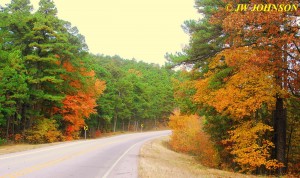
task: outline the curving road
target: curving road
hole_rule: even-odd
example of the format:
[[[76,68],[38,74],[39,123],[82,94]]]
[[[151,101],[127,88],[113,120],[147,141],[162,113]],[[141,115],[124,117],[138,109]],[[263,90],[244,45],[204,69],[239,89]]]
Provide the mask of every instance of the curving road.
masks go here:
[[[112,177],[133,178],[138,177],[137,164],[138,156],[141,145],[145,142],[160,136],[169,135],[172,131],[158,131],[156,132],[151,132],[128,134],[111,137],[92,140],[88,140],[65,143],[44,148],[10,154],[2,155],[0,157],[0,178],[11,178],[15,177],[30,178],[65,178],[69,177],[76,178],[104,178]]]

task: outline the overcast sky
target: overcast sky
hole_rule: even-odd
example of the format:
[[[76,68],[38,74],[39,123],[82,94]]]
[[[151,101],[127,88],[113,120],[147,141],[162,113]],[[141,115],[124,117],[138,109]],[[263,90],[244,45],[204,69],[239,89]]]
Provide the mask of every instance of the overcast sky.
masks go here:
[[[58,14],[59,18],[71,22],[73,26],[77,26],[81,34],[85,36],[88,45],[91,52],[95,54],[118,55],[124,58],[142,60],[146,62],[164,64],[165,61],[164,56],[167,52],[172,53],[180,51],[184,45],[188,44],[189,36],[183,32],[181,26],[185,20],[194,19],[198,19],[200,16],[194,7],[194,0],[54,0],[58,10]],[[36,9],[39,0],[30,0]],[[0,0],[0,4],[3,5],[10,2],[10,0]]]

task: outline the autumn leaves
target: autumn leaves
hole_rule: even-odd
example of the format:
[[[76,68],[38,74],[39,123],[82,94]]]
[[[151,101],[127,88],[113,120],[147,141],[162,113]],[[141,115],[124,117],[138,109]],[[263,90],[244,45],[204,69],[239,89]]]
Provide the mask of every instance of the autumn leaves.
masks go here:
[[[85,124],[85,119],[88,118],[92,114],[96,113],[95,107],[97,106],[96,100],[100,97],[106,87],[105,82],[100,80],[95,77],[95,71],[89,71],[82,67],[77,69],[70,63],[66,63],[62,66],[69,72],[74,72],[78,71],[81,76],[85,77],[85,81],[81,81],[75,78],[68,76],[64,76],[65,80],[69,81],[69,85],[75,89],[68,94],[67,94],[63,101],[62,100],[63,107],[57,110],[57,112],[62,115],[66,126],[66,133],[65,131],[66,139],[68,140],[79,137],[79,132]]]
[[[41,0],[37,11],[32,13],[32,7],[29,0],[12,0],[7,7],[1,8],[0,15],[1,19],[0,28],[0,62],[0,95],[1,99],[0,104],[0,136],[10,140],[25,141],[33,143],[53,142],[61,140],[78,138],[81,129],[85,123],[85,119],[95,112],[96,100],[102,94],[105,87],[105,83],[97,78],[88,61],[89,56],[86,50],[86,45],[83,36],[79,34],[76,27],[72,27],[70,23],[62,20],[57,17],[57,10],[52,0]],[[9,65],[11,69],[8,70]]]
[[[211,135],[223,162],[230,159],[239,166],[235,167],[244,172],[274,173],[274,169],[280,174],[284,174],[289,164],[291,172],[299,159],[286,160],[292,149],[295,155],[300,153],[298,149],[287,142],[287,133],[294,134],[294,137],[290,135],[291,142],[297,142],[297,139],[291,139],[299,137],[299,132],[294,129],[288,130],[292,123],[299,127],[299,111],[295,111],[297,103],[299,104],[300,74],[299,26],[294,23],[300,12],[289,13],[261,12],[252,13],[247,11],[238,13],[228,13],[225,8],[226,3],[242,3],[234,1],[217,1],[212,0],[203,2],[197,1],[196,6],[205,17],[199,21],[189,21],[184,24],[191,37],[190,45],[183,52],[173,56],[169,56],[170,62],[174,64],[193,64],[192,69],[188,66],[190,78],[186,77],[181,83],[182,87],[188,83],[192,83],[192,88],[182,88],[177,87],[175,93],[181,94],[174,97],[181,103],[187,103],[187,96],[192,104],[189,108],[181,107],[186,113],[197,113],[207,119],[203,129]],[[250,4],[261,2],[259,1],[246,1]],[[222,131],[223,135],[216,133]],[[223,153],[229,152],[231,156]],[[232,163],[231,167],[237,166]]]

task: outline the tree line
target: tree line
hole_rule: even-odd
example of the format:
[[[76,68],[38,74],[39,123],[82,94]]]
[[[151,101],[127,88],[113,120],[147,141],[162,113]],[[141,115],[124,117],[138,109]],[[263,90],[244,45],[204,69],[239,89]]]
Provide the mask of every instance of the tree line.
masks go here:
[[[126,60],[116,56],[93,55],[88,52],[88,47],[83,36],[76,27],[72,26],[70,22],[57,18],[57,8],[52,0],[40,0],[38,8],[35,12],[29,0],[13,0],[8,4],[0,9],[0,138],[0,143],[6,141],[40,143],[76,139],[80,137],[84,126],[88,125],[92,134],[121,130],[136,130],[141,124],[153,121],[153,127],[168,116],[173,106],[173,97],[171,81],[172,71],[154,64],[149,64],[132,60]]]
[[[199,20],[186,21],[183,26],[184,31],[190,35],[190,43],[182,52],[166,55],[169,67],[182,66],[183,70],[175,71],[153,64],[124,59],[118,56],[110,56],[90,54],[83,35],[72,24],[57,17],[57,9],[52,0],[40,0],[38,9],[34,12],[29,0],[12,0],[7,6],[0,9],[0,143],[8,141],[38,143],[77,139],[81,136],[84,126],[88,124],[90,136],[98,136],[104,132],[120,131],[156,128],[167,119],[174,108],[178,108],[170,118],[170,127],[179,135],[173,135],[171,142],[175,149],[196,154],[210,166],[256,174],[282,174],[299,172],[300,148],[300,109],[300,49],[300,32],[298,23],[300,12],[232,12],[225,8],[227,4],[235,5],[247,3],[252,6],[263,1],[230,1],[209,0],[205,1],[196,1],[196,7],[203,17]],[[293,1],[280,0],[276,3],[297,3]],[[197,116],[201,116],[201,120],[196,120]]]
[[[171,80],[174,74],[174,71],[161,67],[157,64],[149,64],[142,61],[138,62],[134,59],[130,60],[125,60],[117,56],[94,55],[92,58],[94,65],[96,76],[106,81],[106,89],[104,93],[97,101],[98,106],[96,108],[97,114],[92,116],[87,122],[94,127],[103,131],[112,129],[112,131],[120,130],[124,131],[141,129],[142,123],[145,129],[157,128],[167,120],[174,107],[173,87]]]
[[[190,20],[185,22],[183,26],[184,31],[190,35],[190,44],[181,52],[167,55],[169,67],[180,66],[185,66],[185,70],[175,81],[175,99],[182,114],[197,114],[203,118],[203,129],[210,137],[219,156],[219,167],[257,174],[274,174],[299,173],[300,149],[300,109],[300,44],[299,11],[291,12],[279,12],[275,11],[265,12],[256,12],[248,11],[232,12],[226,8],[229,3],[233,8],[240,4],[246,4],[251,7],[255,5],[264,3],[264,1],[241,0],[231,1],[208,0],[206,1],[196,1],[196,8],[203,17],[199,20]],[[298,1],[278,0],[276,4],[298,4]],[[180,118],[177,112],[173,118]]]

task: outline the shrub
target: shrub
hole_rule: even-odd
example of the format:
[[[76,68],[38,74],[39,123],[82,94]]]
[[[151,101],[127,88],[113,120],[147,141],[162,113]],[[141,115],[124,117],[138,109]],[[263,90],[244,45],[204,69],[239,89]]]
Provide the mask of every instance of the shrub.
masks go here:
[[[96,138],[101,137],[102,134],[100,130],[96,130],[95,135]]]
[[[0,138],[0,145],[2,145],[6,143],[8,141],[5,139]]]
[[[170,143],[171,148],[179,152],[188,153],[196,156],[196,157],[203,165],[211,167],[216,167],[218,164],[218,157],[216,152],[207,134],[202,131],[200,119],[197,115],[181,115],[179,110],[175,110],[173,114],[170,117],[169,126],[172,130],[172,133]]]
[[[15,143],[19,143],[23,141],[23,135],[19,134],[15,134],[14,139]]]
[[[35,124],[32,128],[32,129],[26,131],[25,134],[26,135],[25,138],[29,143],[49,143],[57,141],[61,141],[64,140],[64,139],[61,132],[57,130],[58,125],[57,124],[55,120],[48,119],[44,118],[37,120],[36,126]]]

